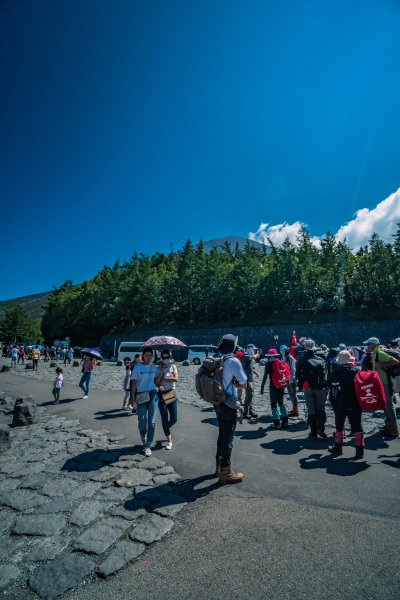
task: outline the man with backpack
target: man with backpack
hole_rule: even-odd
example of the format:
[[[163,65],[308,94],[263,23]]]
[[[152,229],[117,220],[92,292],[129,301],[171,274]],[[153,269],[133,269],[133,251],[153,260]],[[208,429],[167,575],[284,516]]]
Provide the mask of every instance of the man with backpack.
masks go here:
[[[254,394],[254,375],[258,376],[258,375],[255,369],[255,360],[260,356],[254,353],[254,347],[251,343],[246,347],[246,352],[242,359],[242,364],[244,372],[247,378],[247,384],[245,392],[245,397],[243,417],[247,419],[252,418],[257,418],[258,414],[253,411],[252,405]]]
[[[317,348],[313,340],[306,340],[303,342],[304,352],[297,362],[296,373],[299,389],[303,391],[308,414],[308,423],[310,427],[310,437],[314,439],[328,439],[325,430],[326,414],[325,410],[326,394],[326,383],[325,379],[326,373],[326,361],[321,357],[316,355]]]
[[[217,418],[219,431],[217,444],[215,476],[219,477],[219,483],[223,485],[239,483],[243,480],[243,473],[235,472],[231,466],[231,456],[235,431],[237,422],[237,413],[240,406],[237,395],[237,389],[246,389],[247,379],[241,363],[234,355],[238,338],[232,334],[225,334],[219,343],[218,348],[221,358],[213,358],[209,357],[205,359],[196,376],[196,389],[201,398],[213,405]]]
[[[400,361],[390,355],[381,348],[380,342],[377,337],[372,337],[367,340],[364,343],[372,354],[372,370],[377,372],[382,382],[384,389],[386,398],[385,421],[384,427],[381,431],[382,435],[389,437],[396,438],[399,436],[399,432],[396,415],[393,403],[390,369],[399,365]]]

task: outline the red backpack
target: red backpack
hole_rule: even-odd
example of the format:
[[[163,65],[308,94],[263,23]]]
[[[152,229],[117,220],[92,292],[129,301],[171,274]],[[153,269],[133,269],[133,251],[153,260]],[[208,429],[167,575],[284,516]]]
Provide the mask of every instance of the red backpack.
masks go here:
[[[272,369],[272,377],[271,377],[273,385],[278,389],[283,389],[289,384],[290,380],[290,370],[288,364],[278,359],[274,359]]]
[[[386,398],[384,388],[381,380],[377,372],[370,370],[365,371],[359,371],[356,375],[354,380],[356,397],[359,404],[363,410],[370,411],[384,410],[386,407]]]

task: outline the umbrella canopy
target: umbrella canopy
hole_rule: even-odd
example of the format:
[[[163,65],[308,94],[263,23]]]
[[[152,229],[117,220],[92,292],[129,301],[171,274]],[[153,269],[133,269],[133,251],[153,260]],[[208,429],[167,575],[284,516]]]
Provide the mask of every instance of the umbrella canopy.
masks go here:
[[[81,354],[84,355],[88,355],[92,357],[97,359],[104,360],[102,356],[98,350],[91,348],[84,348],[82,349],[81,350]]]
[[[170,336],[153,336],[144,343],[144,346],[173,346],[188,347],[182,341],[177,338]]]

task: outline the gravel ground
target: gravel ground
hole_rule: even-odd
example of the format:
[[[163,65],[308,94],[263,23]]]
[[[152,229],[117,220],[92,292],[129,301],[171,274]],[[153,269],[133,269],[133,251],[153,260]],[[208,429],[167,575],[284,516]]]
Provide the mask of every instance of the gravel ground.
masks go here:
[[[93,371],[90,385],[92,389],[116,391],[121,390],[121,405],[123,394],[123,384],[125,371],[125,367],[118,367],[116,363],[104,362]],[[180,379],[178,386],[178,396],[180,402],[201,408],[205,408],[209,405],[199,398],[195,388],[195,375],[198,369],[197,365],[184,366],[180,363],[177,363]],[[49,392],[51,398],[51,385],[55,375],[55,368],[49,367],[50,363],[40,362],[38,372],[29,369],[25,369],[25,365],[17,364],[16,374],[41,381],[48,381],[50,385]],[[260,389],[264,366],[258,366],[260,377],[255,382],[255,389],[253,405],[258,414],[271,416],[268,388],[267,384],[264,395],[260,394]],[[363,428],[366,433],[372,433],[378,430],[379,425],[383,424],[383,412],[371,414],[363,413]],[[63,368],[64,383],[78,386],[81,375],[80,367],[69,365],[64,366],[62,362],[56,363]],[[334,426],[334,415],[331,406],[327,402],[327,424]],[[299,396],[300,418],[305,419],[303,396],[300,392]],[[0,359],[0,365],[9,364],[9,359]],[[286,404],[289,411],[291,406],[288,398],[286,395]]]

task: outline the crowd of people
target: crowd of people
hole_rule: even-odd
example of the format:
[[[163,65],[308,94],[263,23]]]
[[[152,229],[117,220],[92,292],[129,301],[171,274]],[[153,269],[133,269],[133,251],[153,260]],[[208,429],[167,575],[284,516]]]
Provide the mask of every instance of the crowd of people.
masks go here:
[[[381,432],[386,438],[398,438],[399,432],[395,408],[400,390],[400,337],[384,346],[377,337],[371,337],[359,347],[348,347],[344,342],[329,350],[323,343],[319,347],[312,339],[300,338],[298,342],[294,331],[291,344],[270,348],[265,354],[251,343],[242,349],[235,334],[226,334],[220,341],[217,354],[206,359],[199,371],[219,382],[222,391],[217,400],[211,399],[217,418],[219,432],[217,442],[215,474],[221,484],[239,483],[243,478],[243,473],[235,472],[231,465],[231,456],[235,431],[238,419],[247,419],[254,424],[258,416],[253,407],[256,379],[260,377],[259,368],[264,367],[259,393],[264,394],[268,382],[273,428],[286,430],[290,429],[290,419],[299,418],[298,393],[302,391],[310,438],[326,442],[326,403],[330,400],[335,416],[335,432],[333,442],[327,449],[334,457],[342,454],[345,435],[345,420],[349,419],[351,434],[355,439],[355,459],[363,458],[365,441],[362,425],[362,406],[356,392],[357,374],[361,371],[372,372],[381,386],[385,419]],[[121,410],[137,414],[139,432],[145,456],[151,456],[157,416],[159,411],[166,442],[165,448],[170,451],[173,446],[171,430],[178,418],[177,394],[178,370],[169,349],[165,348],[159,353],[148,345],[132,359],[125,359],[124,394]],[[73,354],[72,348],[39,347],[27,348],[15,345],[3,346],[3,356],[11,356],[11,367],[28,358],[32,361],[32,368],[37,370],[40,357],[54,354],[56,359],[72,362]],[[89,397],[91,374],[97,362],[95,358],[85,355],[81,362],[81,377],[79,383],[84,399]],[[55,404],[60,403],[60,393],[63,386],[63,369],[57,366],[52,392]],[[285,406],[288,399],[291,405],[290,410]]]
[[[2,345],[2,358],[11,358],[11,367],[15,367],[17,363],[25,364],[25,360],[29,361],[34,359],[36,361],[43,360],[44,362],[55,361],[63,361],[64,365],[71,364],[74,357],[74,349],[71,347],[48,345],[43,346],[39,344],[28,344],[6,343]],[[36,371],[38,363],[34,363],[35,369]]]

